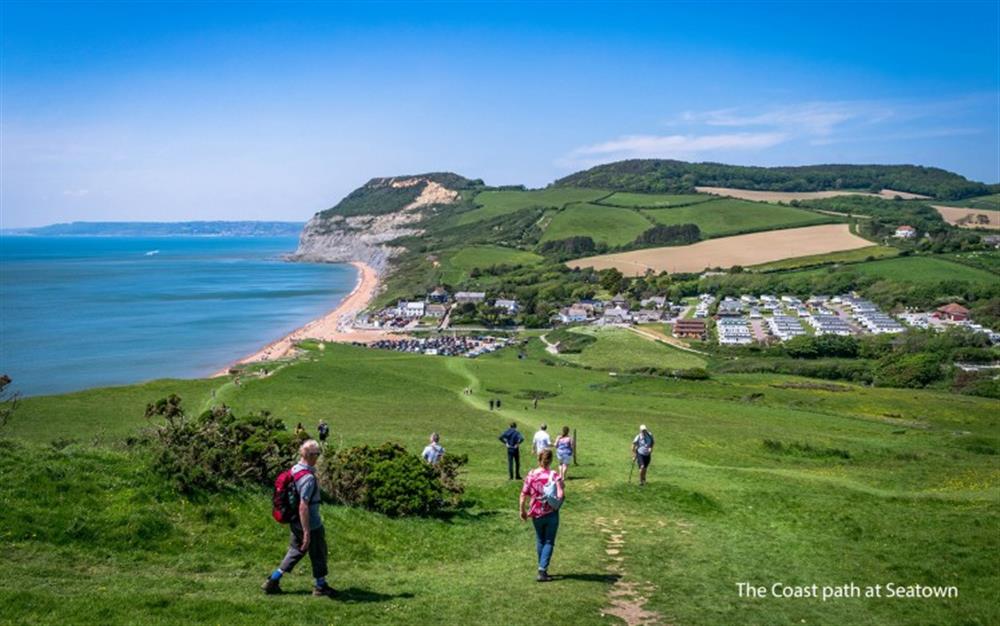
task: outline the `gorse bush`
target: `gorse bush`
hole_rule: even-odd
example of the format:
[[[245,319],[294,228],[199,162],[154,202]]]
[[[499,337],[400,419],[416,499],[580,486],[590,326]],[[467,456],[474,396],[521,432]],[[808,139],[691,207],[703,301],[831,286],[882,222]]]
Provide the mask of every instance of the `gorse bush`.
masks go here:
[[[181,406],[181,398],[173,395],[147,406],[146,414],[148,418],[162,417],[166,422],[155,428],[153,438],[154,449],[153,464],[156,471],[170,480],[178,491],[189,494],[200,491],[220,491],[227,488],[248,485],[270,485],[278,473],[293,463],[302,438],[287,431],[283,422],[266,411],[237,418],[226,405],[206,411],[196,418],[187,418]]]
[[[458,504],[463,489],[458,476],[460,468],[468,462],[465,455],[445,455],[437,465],[430,465],[398,444],[386,443],[378,447],[362,446],[343,449],[321,463],[318,472],[320,486],[336,501],[342,504],[364,508],[391,516],[432,515],[440,513]]]

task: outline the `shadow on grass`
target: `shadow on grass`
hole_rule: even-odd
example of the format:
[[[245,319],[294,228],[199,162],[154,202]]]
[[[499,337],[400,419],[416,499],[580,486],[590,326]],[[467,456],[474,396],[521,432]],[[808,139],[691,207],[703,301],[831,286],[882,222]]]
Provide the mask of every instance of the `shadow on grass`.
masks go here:
[[[406,592],[395,594],[386,594],[364,589],[353,587],[342,589],[337,589],[336,594],[329,597],[330,600],[349,603],[368,603],[385,602],[397,599],[409,599],[414,597],[414,593]],[[311,589],[287,591],[283,595],[295,596],[296,595],[312,595]]]
[[[618,574],[604,573],[573,573],[569,574],[552,574],[553,581],[567,580],[589,582],[598,582],[608,584],[614,584],[622,577]]]

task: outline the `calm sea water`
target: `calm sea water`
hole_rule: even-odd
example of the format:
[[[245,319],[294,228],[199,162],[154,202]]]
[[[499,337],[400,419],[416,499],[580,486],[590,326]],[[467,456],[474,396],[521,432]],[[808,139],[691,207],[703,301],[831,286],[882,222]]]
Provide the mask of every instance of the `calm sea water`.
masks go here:
[[[330,310],[353,288],[358,275],[351,265],[285,263],[280,256],[295,250],[296,238],[206,238],[0,237],[0,370],[13,378],[12,386],[26,395],[48,394],[169,377],[198,377],[210,374]]]

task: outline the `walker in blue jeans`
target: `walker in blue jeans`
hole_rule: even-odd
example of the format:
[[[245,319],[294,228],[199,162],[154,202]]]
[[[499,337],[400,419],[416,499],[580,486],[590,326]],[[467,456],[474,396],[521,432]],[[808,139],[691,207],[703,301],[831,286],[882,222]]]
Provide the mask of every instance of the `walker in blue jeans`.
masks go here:
[[[559,511],[557,510],[543,516],[532,519],[536,535],[536,548],[538,556],[538,570],[541,572],[547,572],[554,548],[556,536],[559,525]]]

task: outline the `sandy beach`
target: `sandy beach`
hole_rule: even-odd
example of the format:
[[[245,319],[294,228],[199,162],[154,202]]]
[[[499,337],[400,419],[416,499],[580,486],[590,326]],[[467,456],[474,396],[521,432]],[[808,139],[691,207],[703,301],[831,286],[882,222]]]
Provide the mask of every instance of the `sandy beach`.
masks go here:
[[[294,348],[295,343],[307,339],[313,339],[335,342],[369,342],[392,336],[384,331],[354,329],[352,323],[355,315],[363,310],[372,300],[378,288],[378,275],[369,265],[359,262],[351,262],[359,271],[358,281],[355,287],[336,308],[321,317],[310,322],[252,354],[239,360],[214,374],[213,376],[226,376],[230,369],[238,365],[276,360],[288,355]]]

